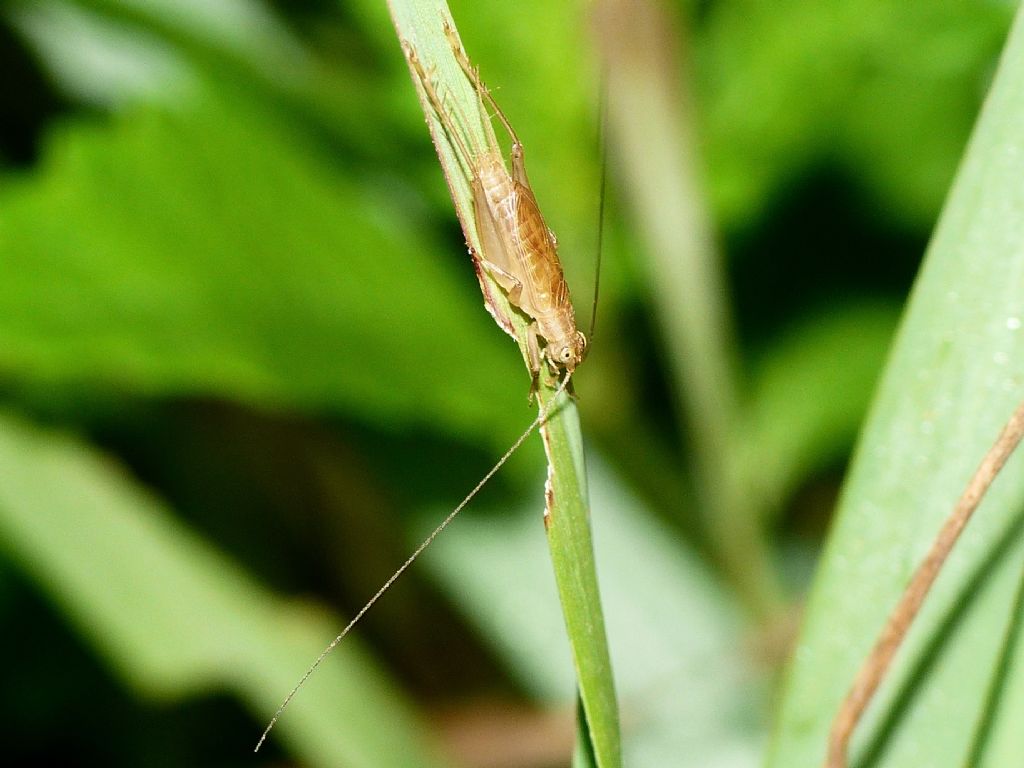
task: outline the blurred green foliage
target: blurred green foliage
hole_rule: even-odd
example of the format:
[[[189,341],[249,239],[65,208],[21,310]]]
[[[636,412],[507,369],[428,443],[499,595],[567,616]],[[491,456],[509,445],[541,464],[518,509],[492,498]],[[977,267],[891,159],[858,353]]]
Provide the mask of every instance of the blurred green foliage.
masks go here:
[[[0,10],[3,110],[0,141],[0,610],[5,620],[4,737],[12,763],[227,764],[297,760],[310,765],[561,765],[571,749],[572,688],[546,562],[537,550],[542,499],[539,445],[525,449],[406,583],[397,587],[297,700],[265,754],[248,751],[277,702],[343,620],[318,604],[350,615],[407,554],[418,533],[464,493],[531,418],[516,352],[485,312],[389,18],[379,1],[14,0]],[[741,357],[735,469],[757,500],[755,524],[795,605],[805,593],[842,470],[886,356],[893,328],[997,63],[1014,8],[1010,3],[722,1],[672,7],[692,98],[701,177],[725,262]],[[598,553],[631,765],[756,765],[763,751],[772,685],[793,637],[790,612],[754,626],[695,509],[688,430],[674,412],[673,381],[644,276],[644,244],[628,214],[614,154],[597,342],[576,383],[598,478],[592,489]],[[582,317],[592,273],[600,154],[595,137],[599,81],[584,3],[451,3],[464,43],[524,139],[534,188],[558,237]],[[492,711],[501,712],[502,737],[473,748]],[[558,712],[553,728],[535,713]]]

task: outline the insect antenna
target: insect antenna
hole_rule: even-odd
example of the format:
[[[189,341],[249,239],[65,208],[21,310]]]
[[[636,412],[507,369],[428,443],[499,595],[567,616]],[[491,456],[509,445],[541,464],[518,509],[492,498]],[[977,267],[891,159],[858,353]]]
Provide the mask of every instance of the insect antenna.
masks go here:
[[[598,113],[597,140],[600,166],[598,211],[594,287],[590,322],[587,337],[592,344],[596,326],[603,248],[606,208],[606,202],[608,154],[607,127],[608,93],[607,75],[603,65],[600,77],[600,89]]]
[[[284,712],[299,691],[327,657],[341,642],[370,609],[470,502],[511,457],[533,432],[538,427],[543,424],[550,414],[558,399],[569,383],[572,372],[567,372],[565,377],[556,390],[546,407],[541,407],[536,418],[466,496],[420,544],[397,570],[383,584],[377,591],[355,615],[344,628],[323,650],[284,699],[267,725],[253,751],[257,753]]]

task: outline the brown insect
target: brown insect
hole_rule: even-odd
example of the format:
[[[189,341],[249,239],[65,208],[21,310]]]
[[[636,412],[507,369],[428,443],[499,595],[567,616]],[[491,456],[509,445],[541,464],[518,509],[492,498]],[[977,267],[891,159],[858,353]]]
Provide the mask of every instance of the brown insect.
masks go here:
[[[453,28],[445,22],[444,30],[456,59],[474,87],[485,128],[486,146],[469,146],[452,113],[446,110],[444,101],[410,43],[403,41],[403,47],[413,73],[469,175],[473,199],[473,212],[483,254],[470,249],[475,261],[505,292],[510,303],[530,319],[526,329],[527,360],[532,377],[531,396],[536,390],[545,360],[553,374],[565,373],[552,398],[540,408],[540,413],[496,464],[387,580],[306,671],[273,716],[256,746],[257,752],[292,699],[325,658],[339,644],[363,616],[475,496],[547,416],[569,384],[573,372],[586,356],[587,338],[576,326],[574,310],[557,252],[557,240],[544,221],[526,175],[522,143],[465,54]],[[511,138],[511,174],[506,164],[485,107],[489,104]],[[494,305],[485,288],[485,299],[495,318],[504,316]],[[458,121],[467,126],[465,118],[459,115]]]
[[[405,53],[425,95],[469,175],[473,199],[473,214],[483,253],[473,253],[480,265],[504,290],[510,303],[530,318],[526,340],[528,362],[535,386],[545,359],[554,373],[563,370],[570,374],[585,358],[587,347],[587,337],[576,327],[575,314],[557,251],[557,239],[545,222],[527,177],[522,143],[461,46],[452,27],[446,23],[444,28],[455,58],[473,85],[477,95],[481,114],[486,115],[485,106],[489,106],[511,138],[511,174],[506,164],[489,120],[485,122],[486,146],[470,146],[412,46],[403,40]]]

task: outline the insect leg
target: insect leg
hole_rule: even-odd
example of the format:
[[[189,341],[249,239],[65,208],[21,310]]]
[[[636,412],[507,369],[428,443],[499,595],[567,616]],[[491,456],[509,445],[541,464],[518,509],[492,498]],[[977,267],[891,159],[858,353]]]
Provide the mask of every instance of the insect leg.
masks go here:
[[[483,82],[479,73],[479,69],[472,64],[451,27],[445,24],[445,32],[453,51],[453,54],[467,76],[473,84],[481,101],[481,108],[485,100],[510,136],[512,144],[511,149],[512,176],[514,180],[527,189],[531,189],[526,172],[523,145],[507,117],[495,100],[487,86]]]
[[[453,143],[462,157],[464,163],[472,170],[472,160],[478,153],[471,152],[464,139],[463,134],[446,108],[434,85],[431,77],[423,65],[411,44],[403,40],[403,47],[408,61],[428,101],[441,123],[445,133]]]
[[[529,182],[526,171],[523,147],[520,143],[514,143],[511,149],[512,175],[513,180],[528,190],[532,189]],[[554,246],[557,248],[557,242],[553,233],[549,228],[548,232]]]
[[[492,262],[488,261],[486,258],[480,257],[480,264],[502,287],[506,292],[509,302],[519,308],[523,286],[521,281]]]
[[[515,260],[508,251],[509,245],[506,238],[502,236],[488,197],[480,180],[475,178],[471,183],[475,220],[482,248],[481,261],[506,292],[511,302],[522,310],[521,300],[523,281],[514,274]]]
[[[531,373],[531,385],[529,394],[529,398],[531,402],[537,391],[539,383],[540,373],[542,365],[542,355],[540,350],[539,337],[539,330],[537,322],[533,320],[526,329],[527,339],[527,348],[529,365]]]
[[[509,120],[494,99],[489,90],[480,77],[479,69],[471,63],[452,27],[446,23],[444,29],[456,59],[473,84],[480,98],[488,103],[511,137],[513,145],[521,147],[521,143]]]

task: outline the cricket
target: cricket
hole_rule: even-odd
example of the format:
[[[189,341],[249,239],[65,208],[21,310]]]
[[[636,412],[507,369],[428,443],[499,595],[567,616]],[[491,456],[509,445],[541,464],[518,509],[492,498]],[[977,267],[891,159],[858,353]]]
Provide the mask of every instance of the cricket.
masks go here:
[[[365,604],[316,659],[285,698],[269,722],[254,750],[258,751],[291,701],[328,655],[342,641],[365,614],[480,491],[531,434],[546,421],[587,352],[588,338],[577,326],[569,290],[558,255],[556,238],[545,222],[527,176],[523,146],[505,113],[501,110],[462,47],[454,28],[446,21],[442,24],[453,55],[473,88],[487,141],[481,146],[459,127],[467,125],[467,118],[447,102],[430,69],[421,60],[414,46],[404,39],[401,44],[413,76],[422,95],[439,122],[445,139],[450,143],[469,179],[473,202],[472,215],[482,249],[469,248],[473,262],[499,285],[510,304],[528,320],[525,341],[526,359],[531,377],[529,399],[535,399],[544,368],[558,383],[552,399],[540,405],[537,417],[478,483]],[[493,118],[502,125],[512,144],[507,164],[493,128]],[[499,319],[502,314],[484,288],[485,305],[506,332],[511,330]]]
[[[586,355],[587,338],[576,326],[574,310],[557,251],[557,239],[545,222],[527,177],[523,146],[510,122],[480,78],[479,71],[470,62],[451,26],[445,22],[444,29],[456,60],[474,87],[480,112],[485,115],[488,105],[509,135],[511,142],[511,174],[506,164],[489,119],[484,123],[487,128],[487,146],[469,146],[452,115],[413,47],[405,40],[403,46],[409,64],[426,98],[469,173],[473,199],[473,215],[484,253],[472,253],[479,264],[504,290],[509,302],[531,319],[526,338],[529,365],[532,376],[531,394],[536,388],[544,359],[555,374],[562,369],[570,376]]]

